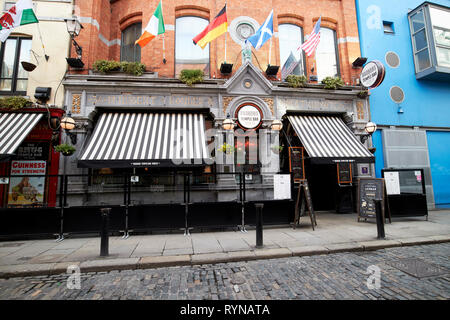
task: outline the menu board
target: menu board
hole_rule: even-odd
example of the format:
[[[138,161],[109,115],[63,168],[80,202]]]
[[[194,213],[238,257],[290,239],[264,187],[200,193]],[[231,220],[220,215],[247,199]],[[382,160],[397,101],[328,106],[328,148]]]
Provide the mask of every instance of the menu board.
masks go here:
[[[290,172],[293,174],[294,182],[294,183],[298,183],[301,180],[305,180],[304,165],[303,147],[289,147]]]
[[[400,187],[399,172],[397,171],[391,171],[389,172],[384,172],[384,179],[385,179],[387,195],[396,195],[401,193],[400,191]]]
[[[352,183],[352,164],[343,162],[344,163],[339,163],[337,164],[338,182],[340,184],[348,183]]]
[[[274,182],[274,200],[289,199],[291,199],[291,186],[290,175],[288,174],[277,174],[273,176]]]
[[[382,208],[384,208],[384,179],[374,178],[360,178],[358,185],[358,201],[357,205],[358,209],[358,222],[360,218],[375,218],[376,216],[375,200],[382,200],[383,202]]]

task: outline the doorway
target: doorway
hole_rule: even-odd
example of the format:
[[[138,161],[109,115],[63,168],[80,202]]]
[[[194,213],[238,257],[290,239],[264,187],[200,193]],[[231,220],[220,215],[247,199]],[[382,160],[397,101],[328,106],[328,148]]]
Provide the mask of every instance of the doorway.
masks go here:
[[[337,179],[336,164],[313,164],[310,159],[305,160],[305,173],[310,189],[314,210],[319,211],[332,211],[336,210],[337,196],[337,188],[338,184]]]

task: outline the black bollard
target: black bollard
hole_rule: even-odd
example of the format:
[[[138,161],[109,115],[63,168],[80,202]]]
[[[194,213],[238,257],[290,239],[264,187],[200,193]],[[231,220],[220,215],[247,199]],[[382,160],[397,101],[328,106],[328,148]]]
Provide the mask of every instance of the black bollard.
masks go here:
[[[111,210],[111,208],[102,208],[101,210],[100,208],[102,221],[101,224],[101,239],[100,252],[100,256],[108,256],[109,254],[109,214]]]
[[[377,238],[379,239],[383,239],[385,238],[384,221],[382,211],[382,201],[380,200],[375,200],[376,217],[377,227],[377,232],[378,234]]]
[[[264,204],[262,203],[257,203],[255,204],[256,210],[256,248],[262,248],[263,246],[263,217],[262,212]]]

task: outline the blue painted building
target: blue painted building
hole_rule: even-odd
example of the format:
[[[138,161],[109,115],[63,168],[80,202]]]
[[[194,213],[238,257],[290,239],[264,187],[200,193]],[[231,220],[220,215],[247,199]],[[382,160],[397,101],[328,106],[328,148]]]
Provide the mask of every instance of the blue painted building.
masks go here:
[[[372,121],[377,124],[378,130],[372,135],[372,142],[376,150],[375,154],[376,158],[375,171],[377,177],[381,177],[381,170],[388,167],[399,168],[424,168],[426,181],[428,208],[450,207],[450,0],[438,0],[431,2],[420,0],[355,0],[357,10],[359,34],[362,56],[372,60],[378,60],[384,64],[386,71],[385,79],[379,87],[370,90],[370,105]]]

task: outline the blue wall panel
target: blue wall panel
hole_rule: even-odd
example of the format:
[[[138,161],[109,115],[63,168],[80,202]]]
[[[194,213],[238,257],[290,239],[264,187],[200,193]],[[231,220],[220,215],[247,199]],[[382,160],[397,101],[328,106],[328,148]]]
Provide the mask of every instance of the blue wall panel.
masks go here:
[[[431,171],[436,207],[450,207],[450,154],[449,150],[450,144],[450,132],[436,131],[427,131],[427,140],[431,167]]]
[[[376,151],[374,155],[375,157],[375,170],[376,176],[377,178],[381,178],[381,171],[384,167],[383,147],[381,130],[378,130],[372,134],[372,141],[373,145],[376,149]]]

